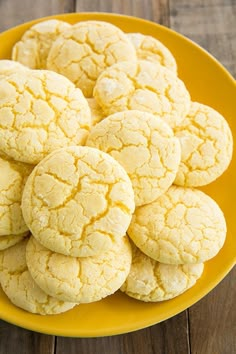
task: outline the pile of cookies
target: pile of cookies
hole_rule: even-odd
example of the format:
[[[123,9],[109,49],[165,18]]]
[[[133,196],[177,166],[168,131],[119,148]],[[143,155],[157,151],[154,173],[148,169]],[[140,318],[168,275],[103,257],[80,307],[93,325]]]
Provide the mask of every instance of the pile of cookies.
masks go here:
[[[194,285],[203,272],[204,262],[215,256],[223,246],[226,235],[226,223],[222,212],[214,200],[196,188],[211,183],[227,169],[232,157],[233,142],[231,131],[224,117],[211,107],[192,101],[185,84],[178,78],[176,61],[170,51],[158,39],[138,33],[126,34],[109,22],[85,21],[72,25],[55,19],[33,25],[15,45],[12,51],[12,60],[0,60],[0,282],[3,290],[14,304],[30,312],[41,314],[57,314],[68,310],[79,304],[98,301],[120,289],[133,298],[144,301],[164,301],[179,295]]]

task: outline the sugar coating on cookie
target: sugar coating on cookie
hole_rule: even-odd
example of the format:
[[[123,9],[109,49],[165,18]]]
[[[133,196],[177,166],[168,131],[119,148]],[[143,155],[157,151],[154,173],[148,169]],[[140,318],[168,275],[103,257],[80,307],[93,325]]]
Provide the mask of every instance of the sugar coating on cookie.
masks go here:
[[[99,255],[91,257],[72,257],[59,254],[51,251],[43,246],[32,237],[27,246],[26,256],[29,269],[32,276],[36,283],[47,293],[63,301],[70,301],[78,303],[88,303],[98,301],[107,296],[112,294],[122,286],[130,270],[132,256],[129,242],[127,236],[125,236],[112,244],[109,250],[105,250]]]
[[[27,239],[4,251],[0,251],[0,282],[3,290],[13,304],[27,311],[43,315],[61,313],[73,308],[75,303],[61,301],[46,294],[35,282],[31,276],[26,263],[26,247],[28,240]]]
[[[91,256],[105,251],[118,239],[123,237],[130,223],[134,207],[134,195],[131,182],[123,167],[109,155],[96,149],[88,147],[69,147],[55,151],[36,166],[25,186],[22,201],[22,208],[25,221],[35,238],[46,247],[56,252],[73,256]]]
[[[0,236],[0,250],[4,250],[22,241],[29,233],[30,232],[26,232],[18,235],[10,235]]]
[[[181,153],[178,139],[174,137],[172,129],[162,120],[149,113],[135,110],[130,110],[116,113],[108,117],[91,129],[86,145],[97,148],[109,154],[119,162],[124,167],[130,178],[134,189],[136,206],[144,205],[153,201],[166,191],[174,181],[179,166]]]
[[[0,60],[0,78],[5,76],[8,75],[12,74],[20,70],[28,70],[27,67],[26,67],[18,62],[11,60]]]
[[[29,175],[32,172],[33,166],[18,162],[14,161],[6,156],[0,155],[0,237],[9,235],[13,234],[16,235],[21,234],[27,231],[28,229],[23,218],[21,208],[21,200],[24,186]]]
[[[32,69],[46,69],[46,63],[49,51],[52,45],[60,34],[64,31],[71,27],[71,25],[65,22],[58,20],[54,19],[52,20],[44,21],[32,26],[32,27],[25,32],[20,41],[15,44],[12,51],[12,59],[19,62],[28,67]]]
[[[190,107],[190,96],[184,84],[175,74],[158,63],[150,62],[143,60],[139,60],[135,62],[128,61],[115,64],[108,68],[99,76],[94,89],[94,96],[98,103],[102,108],[105,114],[109,115],[118,111],[131,110],[135,110],[146,111],[154,114],[161,118],[172,127],[176,126],[184,119],[188,112]]]
[[[175,181],[176,185],[195,187],[205,185],[210,183],[220,176],[228,167],[232,157],[233,147],[233,140],[231,131],[229,125],[222,115],[212,108],[208,106],[195,102],[192,102],[190,110],[185,119],[174,130],[175,136],[179,138],[181,145],[182,156],[179,168]]]
[[[175,73],[177,72],[177,65],[174,57],[170,51],[165,45],[155,38],[151,36],[138,33],[128,33],[127,36],[134,46],[136,50],[137,58],[143,60],[151,61],[156,63],[157,62],[171,70]]]
[[[77,88],[66,78],[56,73],[44,70],[29,70],[27,71],[19,71],[0,80],[0,149],[6,154],[17,160],[28,163],[36,164],[52,151],[65,146],[76,145],[80,145],[84,143],[91,125],[91,113],[88,104],[81,91]]]
[[[204,263],[195,264],[173,265],[160,263],[154,260],[143,253],[136,247],[132,244],[132,263],[130,272],[124,284],[122,285],[121,290],[131,297],[147,302],[154,302],[168,300],[173,298],[181,294],[193,286],[202,274],[204,267]]]
[[[135,48],[123,32],[117,27],[109,23],[100,21],[83,21],[74,25],[69,29],[62,33],[60,37],[55,42],[50,50],[47,62],[47,68],[62,74],[67,77],[81,89],[86,97],[92,97],[93,89],[96,81],[101,72],[106,68],[119,61],[132,60],[136,60],[136,53]]]
[[[91,113],[91,122],[92,126],[96,125],[98,123],[106,117],[102,109],[98,104],[97,101],[93,98],[88,98],[87,100]]]
[[[162,263],[172,264],[201,263],[215,256],[223,246],[226,235],[226,224],[223,213],[215,201],[204,193],[196,189],[171,186],[168,191],[154,202],[136,209],[128,230],[128,234],[137,246],[146,254],[150,257]]]

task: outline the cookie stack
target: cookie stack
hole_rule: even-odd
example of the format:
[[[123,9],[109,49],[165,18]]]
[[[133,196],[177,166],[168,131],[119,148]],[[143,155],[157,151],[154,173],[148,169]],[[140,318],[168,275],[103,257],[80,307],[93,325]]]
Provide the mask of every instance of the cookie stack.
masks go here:
[[[185,84],[177,77],[177,65],[171,52],[155,38],[137,33],[124,34],[118,27],[106,22],[86,21],[71,25],[56,19],[39,23],[30,28],[13,48],[12,57],[15,61],[0,60],[0,250],[0,282],[5,293],[14,304],[30,312],[41,314],[55,314],[71,309],[77,304],[98,301],[120,289],[133,298],[144,301],[161,301],[170,299],[182,293],[194,285],[203,272],[204,262],[215,256],[223,246],[226,235],[226,225],[223,213],[214,200],[196,188],[212,182],[226,170],[232,157],[232,135],[226,120],[212,108],[192,101]]]

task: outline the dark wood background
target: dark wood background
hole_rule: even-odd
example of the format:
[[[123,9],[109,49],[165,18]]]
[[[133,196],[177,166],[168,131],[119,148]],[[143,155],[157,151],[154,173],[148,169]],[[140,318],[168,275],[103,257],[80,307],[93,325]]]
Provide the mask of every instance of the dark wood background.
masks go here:
[[[189,309],[166,321],[146,329],[119,336],[89,339],[55,337],[36,333],[16,327],[0,320],[0,354],[76,354],[206,354],[236,354],[236,266],[227,277],[207,296]],[[167,26],[191,38],[210,52],[236,77],[236,0],[81,0],[0,0],[0,31],[32,19],[49,15],[67,12],[96,11],[114,12],[137,16],[151,20]]]

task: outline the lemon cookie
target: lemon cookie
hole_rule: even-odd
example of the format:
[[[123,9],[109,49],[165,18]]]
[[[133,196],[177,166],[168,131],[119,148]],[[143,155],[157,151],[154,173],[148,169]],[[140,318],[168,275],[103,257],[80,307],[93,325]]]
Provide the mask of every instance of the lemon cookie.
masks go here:
[[[30,233],[26,232],[18,235],[10,235],[0,236],[0,250],[4,250],[18,243],[24,239],[24,238]]]
[[[55,41],[58,36],[64,31],[71,27],[71,25],[65,22],[54,19],[52,20],[44,21],[32,26],[32,27],[25,32],[20,41],[15,44],[12,51],[12,59],[18,61],[28,67],[32,69],[46,69],[46,62],[50,48]]]
[[[190,107],[190,96],[184,84],[175,74],[158,63],[150,62],[143,60],[139,60],[135,62],[130,61],[117,63],[104,71],[99,77],[94,89],[94,96],[98,103],[102,108],[105,114],[109,115],[118,111],[130,110],[135,109],[152,113],[163,119],[172,127],[176,126],[184,119],[188,112]]]
[[[136,247],[132,244],[132,263],[130,272],[124,284],[122,285],[121,290],[131,297],[147,302],[154,302],[168,300],[173,298],[181,294],[193,286],[202,274],[204,267],[204,263],[196,264],[172,265],[159,263],[143,253]]]
[[[64,146],[73,145],[79,145],[84,143],[91,124],[91,116],[88,104],[81,91],[77,88],[66,78],[56,73],[44,70],[29,70],[27,71],[19,71],[0,80],[0,149],[6,154],[17,160],[28,163],[36,164],[52,151]]]
[[[55,253],[44,247],[33,238],[31,238],[27,246],[26,254],[27,264],[31,274],[36,283],[47,293],[63,301],[70,301],[78,303],[88,303],[98,301],[107,296],[112,294],[122,286],[130,270],[132,256],[129,242],[127,237],[125,236],[112,244],[110,248],[97,256],[76,258]]]
[[[146,254],[150,257],[162,263],[172,264],[199,263],[203,262],[215,256],[219,251],[224,243],[226,235],[226,225],[223,213],[215,201],[201,191],[195,189],[172,186],[165,194],[161,196],[154,202],[136,209],[127,233],[138,247]]]
[[[132,44],[123,32],[117,27],[109,23],[100,21],[83,21],[74,25],[69,29],[62,33],[60,37],[55,42],[50,50],[47,62],[47,68],[62,74],[67,77],[81,89],[86,97],[92,97],[93,88],[100,73],[107,67],[119,61],[130,60],[136,60],[136,51]]]
[[[162,120],[149,113],[133,110],[115,113],[93,127],[87,139],[86,145],[94,147],[108,153],[120,163],[124,167],[130,178],[134,189],[136,206],[144,205],[153,201],[167,190],[174,181],[180,161],[181,154],[179,141],[174,136],[172,129]]]
[[[64,302],[50,296],[40,289],[31,276],[28,270],[26,262],[26,247],[28,240],[27,239],[4,251],[0,252],[0,280],[2,288],[12,303],[21,308],[27,311],[43,315],[50,314],[57,314],[72,309],[75,305],[75,303],[68,302]]]
[[[177,71],[177,65],[174,57],[167,47],[158,40],[152,36],[144,35],[140,33],[128,33],[127,36],[134,46],[136,50],[137,58],[143,60],[151,61],[152,62],[159,63],[164,66],[176,73]]]
[[[22,207],[24,218],[29,228],[40,243],[52,250],[66,255],[77,256],[89,256],[97,254],[109,248],[114,241],[123,237],[130,223],[134,207],[134,194],[130,180],[124,169],[110,156],[96,149],[88,147],[70,147],[55,151],[36,166],[25,186],[22,201]]]
[[[16,235],[24,233],[28,230],[23,218],[21,208],[21,201],[23,189],[26,181],[33,168],[33,166],[14,161],[6,157],[7,156],[0,155],[0,237],[9,235],[13,234]]]
[[[103,112],[101,107],[98,104],[94,98],[88,98],[87,100],[89,107],[91,111],[91,121],[93,127],[95,125],[105,118],[105,116]]]
[[[11,60],[0,60],[0,78],[4,76],[9,75],[16,72],[20,70],[28,70],[26,67],[18,62]]]
[[[213,181],[221,175],[228,167],[232,157],[233,147],[233,138],[228,124],[222,115],[210,107],[196,102],[191,103],[191,108],[185,119],[175,129],[175,135],[180,139],[182,154],[180,166],[176,178],[175,183],[182,186],[193,186],[193,187],[205,185]]]

